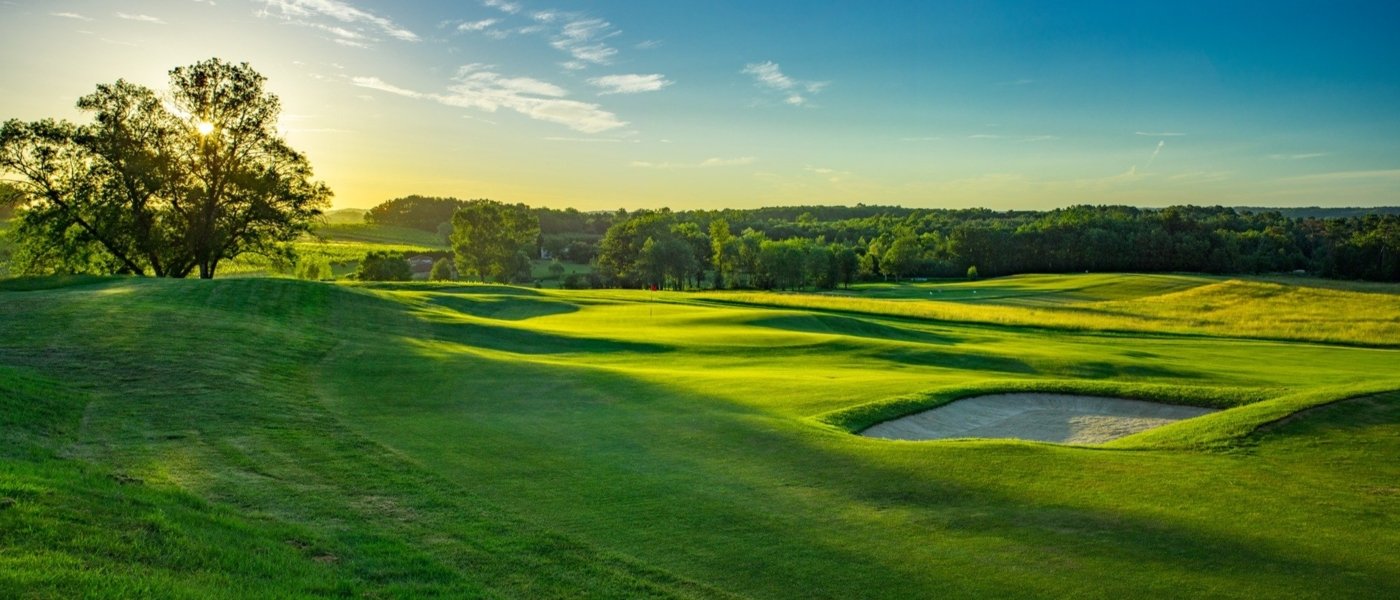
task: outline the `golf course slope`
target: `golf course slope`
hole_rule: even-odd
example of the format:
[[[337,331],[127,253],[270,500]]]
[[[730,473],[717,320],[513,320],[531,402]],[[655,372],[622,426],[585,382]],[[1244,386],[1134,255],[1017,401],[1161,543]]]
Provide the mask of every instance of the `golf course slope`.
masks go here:
[[[962,438],[1004,438],[1078,444],[1093,444],[1105,442],[1178,421],[1215,412],[1210,409],[1125,399],[1057,394],[1020,393],[982,396],[959,400],[944,406],[878,424],[861,432],[863,436],[888,439],[919,440]]]
[[[198,281],[68,277],[0,281],[0,597],[170,598],[423,597],[608,598],[1181,597],[1400,598],[1400,288],[1327,282],[1125,275],[1011,277],[980,282],[872,285],[828,295],[749,292],[664,293],[621,290],[544,290],[476,284],[333,284],[257,278]],[[855,435],[880,423],[980,396],[1027,393],[1126,398],[1214,411],[1089,447],[1008,440],[898,442]]]

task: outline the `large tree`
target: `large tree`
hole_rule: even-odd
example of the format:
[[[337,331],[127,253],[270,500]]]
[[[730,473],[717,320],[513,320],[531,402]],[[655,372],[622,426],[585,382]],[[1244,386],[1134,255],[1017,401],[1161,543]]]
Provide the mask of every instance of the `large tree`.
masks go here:
[[[451,241],[459,273],[464,275],[474,273],[483,280],[491,279],[506,283],[519,269],[517,255],[537,242],[540,230],[538,218],[523,204],[508,205],[489,200],[471,200],[464,203],[453,215]]]
[[[276,134],[280,101],[264,89],[265,78],[248,66],[214,59],[170,71],[171,88],[164,100],[151,89],[120,80],[80,99],[77,107],[93,116],[92,123],[81,125],[51,119],[34,122],[7,121],[0,129],[0,170],[19,190],[20,222],[15,232],[30,261],[25,270],[39,272],[60,270],[184,277],[197,270],[202,278],[213,278],[220,262],[247,252],[274,255],[288,255],[288,242],[305,232],[331,196],[325,185],[311,180],[311,164]]]

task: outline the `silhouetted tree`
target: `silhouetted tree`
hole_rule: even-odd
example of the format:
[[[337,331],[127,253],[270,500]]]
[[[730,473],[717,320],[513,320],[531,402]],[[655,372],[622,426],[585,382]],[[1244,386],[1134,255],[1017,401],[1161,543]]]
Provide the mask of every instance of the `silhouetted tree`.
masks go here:
[[[201,278],[213,278],[221,261],[249,252],[288,258],[290,241],[307,231],[331,195],[325,185],[311,181],[311,164],[276,135],[280,101],[264,89],[265,79],[245,63],[236,65],[213,59],[170,71],[171,90],[164,99],[148,88],[120,80],[80,99],[77,106],[94,117],[87,126],[52,120],[32,122],[8,121],[0,129],[0,174],[7,175],[19,191],[20,223],[15,231],[29,254],[60,262],[63,270],[185,277],[197,269]]]

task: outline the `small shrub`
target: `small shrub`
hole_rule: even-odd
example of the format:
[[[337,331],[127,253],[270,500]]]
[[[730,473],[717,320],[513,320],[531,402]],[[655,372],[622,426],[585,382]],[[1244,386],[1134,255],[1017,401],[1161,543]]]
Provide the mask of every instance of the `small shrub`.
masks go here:
[[[361,261],[356,274],[356,278],[363,281],[409,281],[412,277],[411,267],[403,254],[394,252],[380,251],[369,252]]]
[[[429,280],[434,281],[447,281],[455,279],[452,261],[447,258],[440,258],[433,264],[429,274]]]
[[[967,279],[972,280],[976,280],[978,277],[978,272],[977,267],[974,265],[968,268],[966,273]]]
[[[298,260],[295,270],[295,276],[300,279],[316,281],[327,280],[333,278],[333,272],[328,259],[324,256],[303,256]]]

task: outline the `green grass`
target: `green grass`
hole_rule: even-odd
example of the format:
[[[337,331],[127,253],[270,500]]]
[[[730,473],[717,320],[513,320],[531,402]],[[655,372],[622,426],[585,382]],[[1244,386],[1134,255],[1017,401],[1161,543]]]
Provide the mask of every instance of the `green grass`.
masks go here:
[[[1355,290],[1340,286],[1286,284],[1267,279],[1214,279],[1199,277],[1077,275],[1073,276],[1028,276],[953,285],[923,284],[896,287],[876,286],[873,298],[850,298],[841,293],[805,294],[739,292],[716,293],[709,296],[714,303],[823,311],[827,312],[1074,331],[1094,331],[1191,336],[1260,338],[1390,347],[1400,346],[1400,285],[1367,285]],[[1014,282],[1033,279],[1034,285],[1020,285]],[[1128,278],[1104,284],[1104,278]]]
[[[441,250],[446,249],[436,233],[410,228],[362,223],[328,223],[315,229],[314,237],[334,242],[357,242],[375,244],[420,247]]]
[[[867,287],[860,296],[557,290],[469,284],[320,284],[283,280],[30,280],[0,287],[0,596],[445,596],[580,597],[694,596],[803,597],[1390,597],[1400,589],[1400,353],[1390,332],[1400,308],[1396,286],[1334,289],[1261,280],[1092,275]],[[1229,408],[1095,448],[1006,441],[894,442],[851,435],[872,423],[976,393],[1019,390],[1089,392]],[[956,287],[969,298],[927,301],[932,286]]]
[[[314,260],[323,258],[330,263],[335,277],[342,277],[355,271],[360,260],[370,252],[379,251],[400,253],[409,256],[417,254],[447,250],[435,234],[415,229],[355,222],[346,222],[341,218],[317,227],[313,233],[291,244],[299,260]],[[288,275],[294,272],[293,265],[281,263],[263,256],[247,254],[220,265],[218,274],[225,276],[251,276]]]

